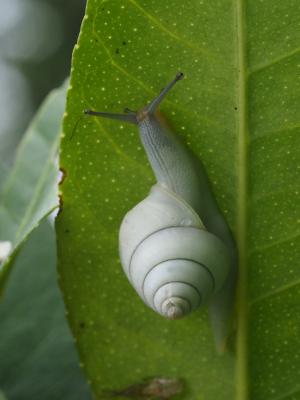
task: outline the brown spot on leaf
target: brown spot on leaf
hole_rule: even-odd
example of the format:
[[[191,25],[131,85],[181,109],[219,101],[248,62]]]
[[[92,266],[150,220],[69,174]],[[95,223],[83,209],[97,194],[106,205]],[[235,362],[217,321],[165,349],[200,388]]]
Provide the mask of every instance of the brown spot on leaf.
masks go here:
[[[59,201],[59,205],[58,212],[56,217],[58,217],[62,211],[63,207],[63,198],[61,194],[58,195]]]
[[[84,327],[86,326],[84,321],[80,321],[79,323],[79,327],[82,329],[86,328]]]
[[[184,388],[184,384],[182,379],[172,379],[161,377],[156,377],[154,378],[145,378],[142,382],[128,386],[129,387],[119,390],[111,390],[105,391],[105,395],[113,398],[116,397],[126,397],[130,399],[161,400],[167,400],[172,399],[172,397],[182,392]]]
[[[62,184],[64,181],[67,175],[67,171],[62,167],[60,167],[59,170],[61,175],[60,176],[59,185],[63,185]]]

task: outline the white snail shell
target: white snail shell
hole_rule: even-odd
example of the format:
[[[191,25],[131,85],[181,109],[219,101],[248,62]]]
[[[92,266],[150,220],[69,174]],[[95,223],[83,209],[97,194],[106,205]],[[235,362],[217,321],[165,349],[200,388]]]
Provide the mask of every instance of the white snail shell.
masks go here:
[[[222,287],[229,270],[231,260],[225,247],[221,240],[206,230],[198,215],[183,199],[159,185],[154,185],[148,197],[128,212],[121,225],[119,240],[121,261],[126,275],[144,302],[154,310],[169,319],[177,319],[182,317],[206,302],[211,295]]]

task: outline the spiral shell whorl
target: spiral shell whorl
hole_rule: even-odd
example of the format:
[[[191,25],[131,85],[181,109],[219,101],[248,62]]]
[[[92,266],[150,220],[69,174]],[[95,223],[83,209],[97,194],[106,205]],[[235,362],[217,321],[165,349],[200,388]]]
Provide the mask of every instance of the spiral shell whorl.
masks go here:
[[[165,300],[165,301],[162,305],[162,314],[167,318],[173,320],[179,319],[181,318],[190,312],[190,309],[189,304],[186,300],[179,297],[172,297]]]
[[[222,242],[213,235],[206,231],[198,215],[181,199],[172,193],[157,185],[152,190],[149,196],[129,212],[124,218],[120,232],[120,250],[122,265],[130,281],[144,302],[157,312],[169,319],[178,319],[186,315],[208,299],[210,295],[221,287],[225,279],[229,266],[226,249]]]
[[[130,279],[133,285],[139,294],[149,306],[158,312],[166,316],[162,309],[162,305],[168,298],[178,297],[184,299],[189,305],[189,310],[185,307],[186,313],[190,312],[206,301],[215,288],[215,282],[214,275],[211,271],[213,268],[208,259],[208,266],[204,265],[201,259],[205,253],[202,248],[201,243],[207,234],[211,237],[207,232],[198,228],[182,226],[165,228],[154,232],[148,237],[142,241],[133,253],[129,267]],[[159,294],[160,301],[158,301],[157,294]]]

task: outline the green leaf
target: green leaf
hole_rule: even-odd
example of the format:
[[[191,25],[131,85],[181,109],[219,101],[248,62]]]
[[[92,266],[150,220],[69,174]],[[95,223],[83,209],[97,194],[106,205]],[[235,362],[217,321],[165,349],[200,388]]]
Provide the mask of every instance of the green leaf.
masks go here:
[[[55,208],[58,204],[57,186],[58,170],[56,163],[61,123],[65,105],[66,87],[66,82],[61,88],[52,92],[46,99],[30,125],[19,146],[14,166],[0,194],[0,248],[3,260],[0,271],[0,290],[3,285],[8,271],[19,248],[39,222]]]
[[[7,400],[7,399],[4,395],[2,391],[0,391],[0,400]]]
[[[299,169],[300,143],[299,126],[300,86],[299,75],[300,55],[298,44],[300,39],[299,6],[294,0],[279,2],[254,0],[246,4],[242,1],[227,1],[173,2],[130,0],[95,1],[90,0],[78,43],[74,51],[72,75],[64,127],[65,138],[62,143],[61,164],[68,174],[62,188],[64,208],[57,221],[60,276],[70,321],[86,371],[98,398],[107,390],[119,390],[139,383],[149,376],[161,376],[185,380],[185,389],[180,398],[199,399],[275,400],[299,398],[299,383],[300,359],[298,350],[299,332],[300,271],[299,264]],[[235,236],[239,250],[239,283],[237,303],[237,332],[230,340],[235,351],[218,356],[215,351],[206,311],[200,310],[184,320],[173,322],[165,321],[142,304],[122,272],[118,256],[118,230],[124,214],[146,196],[154,180],[139,139],[136,127],[117,122],[82,116],[82,110],[89,108],[101,111],[122,112],[123,108],[139,109],[153,98],[179,70],[187,76],[172,92],[160,108],[176,131],[203,162],[208,174],[217,200]]]
[[[72,339],[65,318],[64,308],[58,288],[55,267],[56,260],[55,241],[55,233],[49,223],[43,223],[33,234],[20,252],[7,284],[0,306],[0,318],[1,322],[0,339],[0,386],[3,392],[9,400],[62,400],[80,400],[89,399],[88,389],[80,370],[77,356]]]

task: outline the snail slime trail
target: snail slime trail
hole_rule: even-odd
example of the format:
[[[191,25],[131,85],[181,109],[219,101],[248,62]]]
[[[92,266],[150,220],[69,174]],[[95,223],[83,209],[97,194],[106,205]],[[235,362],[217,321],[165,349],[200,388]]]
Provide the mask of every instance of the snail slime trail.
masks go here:
[[[228,332],[228,322],[232,309],[236,277],[233,244],[229,229],[213,198],[205,172],[201,164],[195,164],[195,158],[188,149],[165,124],[161,123],[156,113],[161,102],[177,82],[183,78],[183,74],[179,72],[152,102],[136,112],[127,109],[126,114],[121,114],[86,110],[84,114],[119,120],[138,125],[140,138],[157,181],[150,191],[149,195],[126,214],[120,227],[119,240],[120,257],[125,274],[145,304],[164,317],[171,320],[183,318],[203,304],[209,303],[211,317],[217,348],[221,348]],[[210,232],[209,226],[218,226]]]

